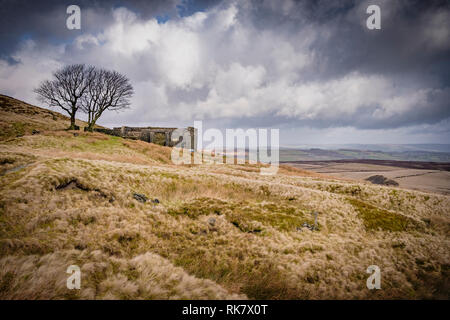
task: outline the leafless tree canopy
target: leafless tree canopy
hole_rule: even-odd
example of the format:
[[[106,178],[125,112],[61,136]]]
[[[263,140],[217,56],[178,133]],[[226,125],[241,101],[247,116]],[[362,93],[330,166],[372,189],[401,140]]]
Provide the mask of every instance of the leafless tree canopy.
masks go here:
[[[75,129],[75,115],[80,106],[79,101],[85,94],[92,79],[92,74],[96,68],[92,67],[87,67],[83,64],[67,65],[53,73],[54,79],[42,82],[39,87],[34,90],[38,95],[40,101],[54,107],[59,107],[69,114],[71,121],[70,129]]]
[[[128,78],[118,72],[100,69],[82,64],[64,66],[63,68],[53,73],[54,79],[42,82],[39,87],[34,90],[38,95],[40,101],[54,107],[58,107],[64,110],[70,115],[71,123],[70,129],[75,129],[75,117],[76,113],[79,109],[88,114],[88,130],[92,131],[97,121],[105,110],[118,110],[128,108],[130,104],[130,99],[134,92]]]
[[[96,122],[105,110],[121,110],[129,107],[131,98],[133,94],[133,89],[127,77],[115,71],[111,71],[103,69],[95,69],[90,75],[86,92],[81,99],[81,107],[82,111],[88,114],[88,130],[92,131]]]

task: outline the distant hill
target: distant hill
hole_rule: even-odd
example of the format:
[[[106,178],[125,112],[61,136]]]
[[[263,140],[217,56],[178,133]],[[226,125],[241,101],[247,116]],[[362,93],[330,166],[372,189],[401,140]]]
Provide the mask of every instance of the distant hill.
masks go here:
[[[281,146],[284,148],[289,149],[294,149],[307,150],[311,149],[334,150],[353,150],[370,151],[393,152],[421,151],[436,152],[450,152],[450,144],[295,144],[289,144]]]
[[[326,149],[316,148],[304,149],[288,148],[280,148],[280,162],[303,161],[316,161],[339,160],[359,160],[363,159],[372,160],[385,160],[408,161],[442,162],[450,162],[450,152],[439,152],[419,150],[415,150],[405,151],[407,148],[397,148],[403,151],[386,151],[350,149]],[[442,146],[441,150],[446,150]],[[373,146],[374,150],[377,146]]]

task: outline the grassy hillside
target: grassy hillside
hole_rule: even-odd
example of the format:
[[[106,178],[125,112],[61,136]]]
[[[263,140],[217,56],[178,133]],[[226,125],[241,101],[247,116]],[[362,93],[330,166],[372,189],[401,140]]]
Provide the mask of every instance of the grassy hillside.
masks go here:
[[[261,176],[257,165],[216,165],[174,166],[170,160],[170,148],[93,133],[52,130],[44,124],[52,119],[48,111],[37,109],[38,113],[20,113],[0,119],[4,128],[20,121],[27,128],[39,126],[40,134],[29,135],[27,129],[19,136],[10,133],[0,144],[0,299],[247,299],[312,299],[449,298],[450,242],[450,200],[447,196],[339,180],[283,166],[275,176]],[[74,264],[81,267],[81,290],[66,289],[67,267]],[[378,265],[381,270],[381,290],[368,290],[366,285],[368,265]],[[302,227],[304,223],[313,224],[313,211],[318,212],[318,231]],[[135,199],[134,193],[144,194],[149,200],[143,203]],[[56,115],[60,130],[68,125]],[[13,109],[17,100],[10,100]]]
[[[32,134],[33,130],[37,131],[46,130],[60,130],[69,127],[70,123],[70,118],[60,113],[34,106],[13,98],[0,94],[0,140],[8,139],[25,135]],[[77,120],[76,125],[83,127],[88,125],[83,121]]]

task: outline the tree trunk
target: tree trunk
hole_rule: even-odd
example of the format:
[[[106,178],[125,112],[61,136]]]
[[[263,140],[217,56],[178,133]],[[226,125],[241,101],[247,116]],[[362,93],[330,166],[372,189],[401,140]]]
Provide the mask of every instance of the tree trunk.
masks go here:
[[[95,126],[96,122],[101,115],[101,112],[100,114],[96,116],[94,115],[93,114],[88,124],[87,131],[93,132],[93,130]]]
[[[90,132],[94,132],[93,131],[95,124],[92,120],[91,123],[90,121],[86,130]]]
[[[71,124],[70,122],[70,127],[67,129],[72,130],[76,130],[75,121],[75,113],[71,113],[70,118]]]

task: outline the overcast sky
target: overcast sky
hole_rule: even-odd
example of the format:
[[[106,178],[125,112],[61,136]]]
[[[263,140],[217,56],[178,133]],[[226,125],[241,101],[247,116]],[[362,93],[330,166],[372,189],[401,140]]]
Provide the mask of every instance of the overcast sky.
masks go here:
[[[447,1],[294,1],[288,0],[258,1],[12,1],[0,0],[0,92],[41,106],[32,90],[43,80],[50,78],[53,71],[66,64],[85,63],[116,70],[129,77],[136,91],[130,110],[105,114],[99,123],[110,127],[124,125],[147,126],[155,125],[172,126],[191,126],[194,120],[204,120],[206,127],[231,128],[280,128],[280,144],[335,143],[450,143],[450,6]],[[81,9],[81,30],[67,30],[66,25],[66,7],[77,3]],[[370,30],[366,27],[367,7],[376,3],[381,9],[381,30]]]

